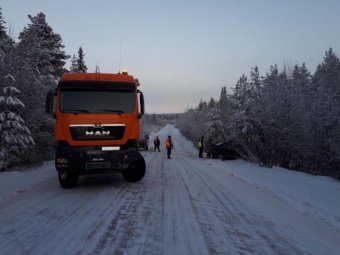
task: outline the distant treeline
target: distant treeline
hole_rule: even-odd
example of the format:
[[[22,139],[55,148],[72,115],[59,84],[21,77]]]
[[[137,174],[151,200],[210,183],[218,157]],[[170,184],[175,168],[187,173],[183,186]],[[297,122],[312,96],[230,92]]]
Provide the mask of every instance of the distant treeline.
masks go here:
[[[291,67],[285,67],[281,72],[277,65],[271,66],[269,72],[261,76],[258,67],[251,68],[249,77],[243,74],[234,87],[232,94],[228,95],[225,87],[222,88],[219,100],[211,98],[209,102],[201,101],[197,107],[189,110],[176,122],[183,134],[196,142],[200,136],[205,136],[205,140],[211,139],[215,142],[220,141],[225,141],[233,145],[236,150],[247,160],[266,166],[279,166],[319,175],[326,175],[340,178],[340,60],[331,48],[326,52],[322,63],[318,65],[314,74],[310,73],[304,64]]]
[[[175,114],[145,114],[141,120],[141,131],[142,135],[146,135],[146,134],[150,135],[153,133],[157,132],[163,127],[167,124],[176,124],[176,120],[179,119],[182,114],[181,113],[177,113]]]

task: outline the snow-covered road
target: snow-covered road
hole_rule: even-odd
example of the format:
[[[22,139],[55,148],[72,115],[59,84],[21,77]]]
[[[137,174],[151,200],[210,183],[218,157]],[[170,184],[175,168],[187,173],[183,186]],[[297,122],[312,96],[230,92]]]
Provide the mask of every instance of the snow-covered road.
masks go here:
[[[0,254],[262,254],[340,254],[340,183],[330,178],[311,176],[277,168],[271,169],[262,168],[240,160],[223,162],[218,160],[198,159],[198,153],[191,143],[184,138],[174,126],[168,124],[157,134],[162,141],[161,152],[143,151],[147,165],[146,175],[140,183],[126,183],[119,174],[111,176],[81,177],[78,188],[67,190],[60,188],[52,162],[46,162],[42,167],[28,171],[0,173]],[[171,135],[174,143],[172,159],[167,159],[163,144],[167,135]]]

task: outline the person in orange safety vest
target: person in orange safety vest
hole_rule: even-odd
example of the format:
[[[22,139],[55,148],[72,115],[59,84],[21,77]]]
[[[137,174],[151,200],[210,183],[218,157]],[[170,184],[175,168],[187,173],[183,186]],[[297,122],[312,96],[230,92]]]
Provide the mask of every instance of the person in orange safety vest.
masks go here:
[[[171,151],[173,148],[173,144],[171,138],[171,136],[168,136],[168,138],[166,140],[165,146],[167,150],[167,155],[168,159],[171,159]]]

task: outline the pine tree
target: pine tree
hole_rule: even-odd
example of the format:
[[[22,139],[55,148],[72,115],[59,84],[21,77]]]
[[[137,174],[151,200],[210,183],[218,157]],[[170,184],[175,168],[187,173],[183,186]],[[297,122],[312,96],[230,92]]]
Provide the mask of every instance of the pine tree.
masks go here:
[[[20,157],[29,147],[34,145],[34,142],[32,138],[29,130],[25,124],[25,122],[18,113],[19,109],[25,106],[15,95],[21,92],[12,85],[15,83],[15,78],[11,75],[5,75],[4,80],[5,86],[3,90],[3,96],[0,96],[0,145],[1,143],[0,152],[0,169],[5,170],[10,166],[19,162],[20,162]]]
[[[340,177],[339,163],[340,165],[340,132],[339,134],[340,126],[338,119],[340,115],[340,61],[331,48],[326,53],[323,61],[317,68],[312,80],[312,87],[314,92],[313,97],[314,102],[313,103],[312,108],[314,116],[313,120],[314,134],[313,136],[315,144],[318,149],[317,160],[322,164],[318,167],[331,172],[337,171]]]
[[[224,127],[221,116],[223,115],[223,114],[221,110],[214,106],[212,106],[209,111],[205,116],[206,121],[205,122],[206,126],[206,130],[205,137],[207,140],[212,139],[212,141],[217,142],[221,142],[226,140],[226,130],[225,132]]]
[[[3,18],[2,13],[2,9],[0,6],[0,38],[1,40],[6,37],[7,37],[6,28],[4,25],[6,23]]]
[[[47,47],[50,43],[41,36],[38,36],[41,29],[44,33],[43,25],[40,28],[38,24],[32,25],[21,33],[22,39],[10,52],[5,55],[3,67],[4,72],[0,72],[0,77],[4,77],[8,73],[12,74],[15,78],[16,82],[16,87],[20,92],[20,99],[26,107],[19,108],[17,113],[25,120],[25,124],[31,132],[31,135],[36,142],[36,144],[29,153],[23,154],[20,158],[22,162],[39,162],[45,160],[51,159],[54,153],[53,126],[53,119],[46,115],[44,110],[45,100],[45,96],[48,90],[56,88],[56,70],[51,61],[60,49],[52,49]]]
[[[234,105],[236,108],[245,109],[247,108],[249,104],[248,101],[250,98],[250,87],[247,76],[246,75],[242,75],[237,82],[237,83],[234,89],[233,100],[234,98]]]
[[[207,105],[207,103],[202,99],[201,99],[198,106],[198,110],[200,111],[204,111],[206,109]]]
[[[84,55],[82,47],[79,47],[78,53],[78,57],[75,56],[75,53],[72,57],[71,62],[71,66],[70,71],[76,73],[86,73],[87,71],[87,65],[86,67],[84,58],[85,54]],[[98,69],[99,71],[99,66]]]
[[[64,48],[61,37],[59,34],[54,33],[52,28],[47,24],[45,15],[42,13],[40,13],[35,16],[27,15],[31,22],[20,34],[19,37],[20,42],[18,44],[21,55],[25,57],[31,61],[31,64],[35,66],[37,71],[42,75],[50,75],[58,77],[64,72],[65,61],[69,58],[62,49]]]
[[[70,72],[77,73],[78,71],[78,64],[77,57],[74,55],[76,54],[74,54],[71,59],[71,63]]]
[[[222,86],[222,89],[221,90],[219,102],[218,101],[219,108],[222,112],[226,111],[228,107],[228,98],[227,93],[226,86]]]
[[[257,66],[256,66],[252,68],[250,74],[250,80],[249,84],[251,96],[254,99],[258,98],[261,89],[262,79],[260,76],[259,70]]]
[[[212,108],[216,107],[217,104],[213,97],[211,97],[209,102],[208,105],[209,108]]]
[[[8,35],[6,30],[5,23],[6,23],[2,15],[2,10],[0,6],[0,62],[4,55],[9,52],[9,50],[13,47],[14,43],[13,39],[11,39]]]
[[[82,73],[86,73],[87,71],[87,65],[86,67],[84,58],[85,54],[84,55],[83,50],[81,46],[78,51],[77,65],[78,71],[78,72]]]
[[[284,128],[287,130],[285,139],[289,146],[289,163],[286,167],[297,169],[305,167],[314,156],[312,151],[314,146],[314,140],[312,136],[313,130],[312,122],[313,114],[311,110],[311,106],[313,102],[311,98],[311,75],[303,62],[302,66],[296,65],[293,69],[291,78],[288,87],[290,106],[289,112],[290,120]]]
[[[331,47],[328,51],[326,51],[324,59],[322,63],[317,66],[317,69],[314,75],[313,80],[314,85],[323,91],[328,90],[330,94],[331,93],[335,93],[339,98],[340,96],[340,61],[339,59],[333,51]]]

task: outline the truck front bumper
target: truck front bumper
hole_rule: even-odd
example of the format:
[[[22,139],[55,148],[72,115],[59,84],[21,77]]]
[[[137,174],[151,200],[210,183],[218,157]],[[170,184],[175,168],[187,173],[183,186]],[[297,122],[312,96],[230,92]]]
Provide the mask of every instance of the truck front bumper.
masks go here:
[[[55,164],[58,171],[67,171],[74,172],[80,174],[105,173],[120,172],[128,168],[135,158],[137,158],[138,153],[137,149],[133,148],[125,148],[123,149],[115,147],[103,147],[99,146],[93,147],[72,147],[65,143],[58,143],[57,147],[56,154]]]

